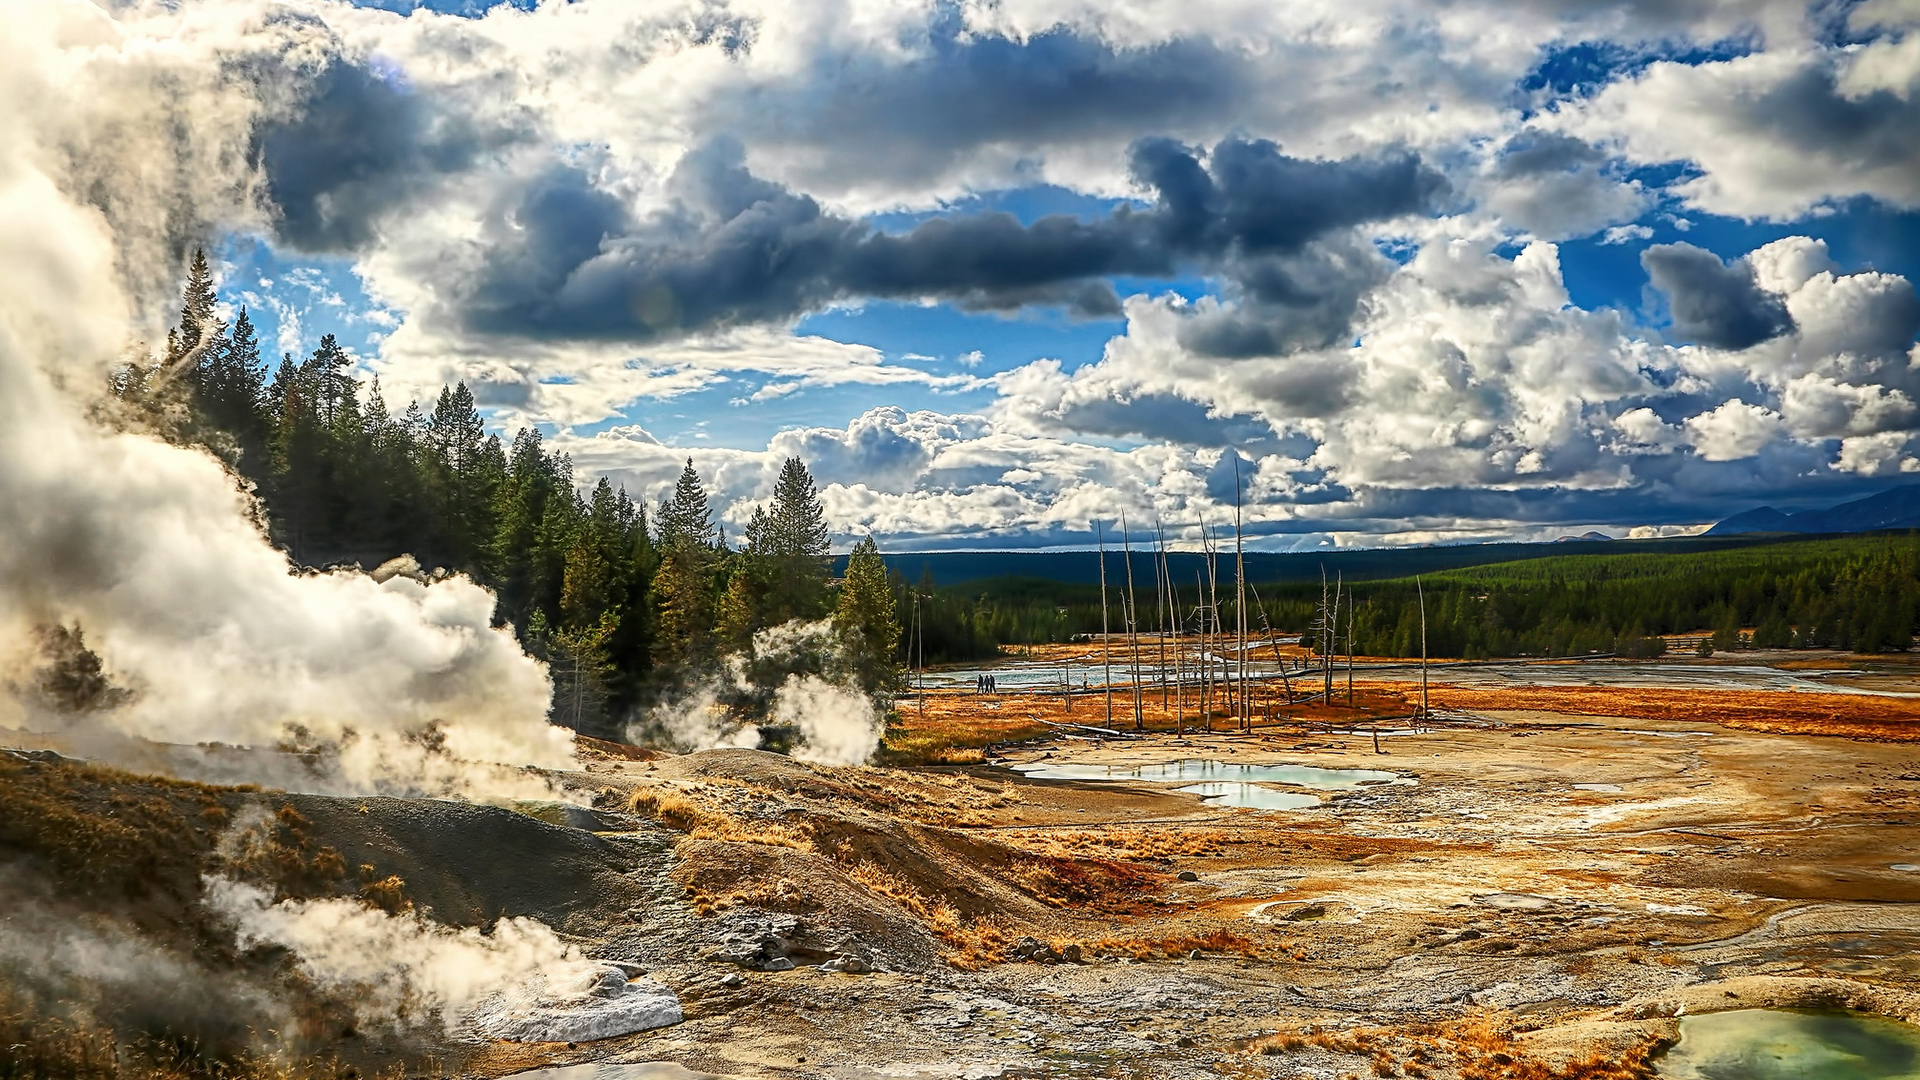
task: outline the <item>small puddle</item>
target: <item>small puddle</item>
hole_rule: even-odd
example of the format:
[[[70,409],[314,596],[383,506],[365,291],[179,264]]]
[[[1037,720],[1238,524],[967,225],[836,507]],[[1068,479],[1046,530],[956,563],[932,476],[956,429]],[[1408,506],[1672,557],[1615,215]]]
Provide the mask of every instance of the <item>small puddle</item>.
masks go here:
[[[1047,761],[1015,765],[1014,769],[1029,778],[1071,780],[1140,780],[1165,783],[1222,782],[1243,784],[1274,783],[1326,790],[1350,789],[1371,783],[1414,783],[1391,772],[1359,769],[1333,769],[1296,765],[1241,765],[1201,759],[1187,759],[1168,763],[1128,766],[1094,765]]]
[[[1175,790],[1199,795],[1211,804],[1256,809],[1289,810],[1317,807],[1321,801],[1311,794],[1280,791],[1253,783],[1215,781],[1183,786]]]
[[[1778,1010],[1737,1010],[1681,1018],[1679,1041],[1655,1061],[1657,1075],[1670,1080],[1920,1080],[1920,1028],[1876,1016]]]

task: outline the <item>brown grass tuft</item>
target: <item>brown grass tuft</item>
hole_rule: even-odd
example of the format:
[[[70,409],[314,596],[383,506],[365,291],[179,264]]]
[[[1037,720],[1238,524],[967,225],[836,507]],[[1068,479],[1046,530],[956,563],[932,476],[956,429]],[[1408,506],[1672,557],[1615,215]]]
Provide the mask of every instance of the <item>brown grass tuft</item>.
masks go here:
[[[810,836],[791,826],[774,822],[746,822],[719,810],[702,805],[682,794],[668,789],[649,787],[636,790],[629,800],[629,809],[655,819],[672,829],[687,833],[694,838],[787,847],[813,853],[817,849]]]
[[[1663,1044],[1661,1040],[1650,1040],[1613,1057],[1594,1055],[1555,1063],[1531,1055],[1518,1042],[1511,1017],[1481,1012],[1471,1015],[1454,1024],[1328,1031],[1312,1027],[1291,1030],[1251,1040],[1242,1047],[1248,1053],[1277,1057],[1313,1047],[1334,1053],[1366,1058],[1373,1076],[1428,1077],[1436,1070],[1452,1072],[1462,1080],[1650,1080],[1656,1075],[1650,1061]]]

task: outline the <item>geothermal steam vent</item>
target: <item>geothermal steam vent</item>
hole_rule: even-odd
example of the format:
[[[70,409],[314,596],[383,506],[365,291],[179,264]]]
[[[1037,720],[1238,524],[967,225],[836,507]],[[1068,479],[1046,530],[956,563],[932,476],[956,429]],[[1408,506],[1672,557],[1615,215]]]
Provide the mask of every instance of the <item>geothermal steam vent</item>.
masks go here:
[[[607,965],[594,970],[585,984],[545,991],[528,1006],[500,996],[476,1008],[472,1020],[478,1032],[488,1038],[519,1042],[582,1042],[616,1037],[680,1023],[684,1016],[674,991],[646,977],[631,977],[629,966]]]

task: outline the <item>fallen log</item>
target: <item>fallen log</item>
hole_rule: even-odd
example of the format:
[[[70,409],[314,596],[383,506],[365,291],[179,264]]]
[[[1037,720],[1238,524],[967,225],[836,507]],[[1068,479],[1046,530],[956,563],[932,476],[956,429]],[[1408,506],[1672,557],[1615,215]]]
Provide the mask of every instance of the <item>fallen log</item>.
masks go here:
[[[1136,734],[1087,725],[1050,721],[1036,716],[1031,718],[1050,727],[1071,729],[1096,733],[1106,737],[1128,739],[1139,738]]]

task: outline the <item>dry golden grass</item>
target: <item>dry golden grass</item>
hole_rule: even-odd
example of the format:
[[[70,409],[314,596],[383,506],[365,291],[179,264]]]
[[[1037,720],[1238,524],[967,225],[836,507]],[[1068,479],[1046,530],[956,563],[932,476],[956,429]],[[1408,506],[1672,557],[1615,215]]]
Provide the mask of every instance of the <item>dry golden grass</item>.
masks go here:
[[[1186,955],[1196,951],[1206,954],[1226,954],[1254,957],[1262,954],[1258,943],[1245,935],[1223,929],[1217,929],[1209,932],[1135,937],[1116,935],[1077,941],[1084,954],[1094,956],[1131,956],[1137,959],[1159,959]]]
[[[336,850],[317,841],[310,833],[311,823],[290,803],[283,803],[272,816],[241,828],[223,838],[223,873],[273,888],[277,898],[322,896],[337,891],[347,875],[346,863]],[[373,866],[362,866],[360,876],[363,886],[378,879]]]
[[[1650,1062],[1663,1043],[1653,1039],[1613,1056],[1594,1055],[1553,1062],[1528,1053],[1518,1040],[1510,1017],[1479,1012],[1450,1025],[1424,1025],[1402,1028],[1358,1028],[1332,1032],[1309,1026],[1251,1040],[1241,1048],[1250,1053],[1274,1057],[1313,1049],[1366,1058],[1373,1076],[1424,1078],[1437,1072],[1450,1072],[1463,1080],[1649,1080],[1656,1075]]]
[[[791,826],[774,822],[748,822],[716,809],[702,805],[676,791],[655,787],[646,787],[635,791],[629,800],[629,809],[655,819],[672,829],[687,833],[694,838],[786,847],[808,852],[816,851],[812,837]]]
[[[868,766],[825,768],[814,767],[800,777],[779,773],[758,783],[730,777],[707,777],[684,791],[710,798],[734,797],[748,799],[772,795],[803,798],[815,804],[882,813],[922,823],[940,825],[984,825],[998,822],[993,811],[1022,802],[1015,784],[957,773],[941,773]]]
[[[1920,741],[1920,699],[1841,694],[1776,691],[1692,690],[1687,689],[1547,687],[1490,689],[1441,687],[1430,690],[1430,701],[1437,707],[1488,710],[1531,710],[1582,715],[1613,716],[1694,724],[1709,723],[1739,729],[1781,734],[1836,736],[1861,740],[1907,742]]]
[[[196,873],[211,851],[213,834],[225,825],[229,812],[221,799],[223,790],[199,784],[130,775],[111,769],[65,761],[43,761],[0,753],[0,849],[43,858],[61,883],[87,892],[133,898]]]
[[[1162,860],[1180,857],[1223,855],[1230,835],[1217,829],[1188,828],[1170,824],[1151,828],[1114,826],[1097,830],[1090,829],[1030,830],[1010,831],[997,838],[1003,843],[1036,853],[1060,858],[1095,857],[1111,859]]]
[[[873,862],[863,861],[846,866],[849,877],[874,894],[887,897],[924,922],[935,936],[949,947],[942,959],[960,970],[976,970],[1005,959],[1007,950],[1018,936],[1005,924],[996,918],[969,920],[945,901],[929,897],[910,882]]]

